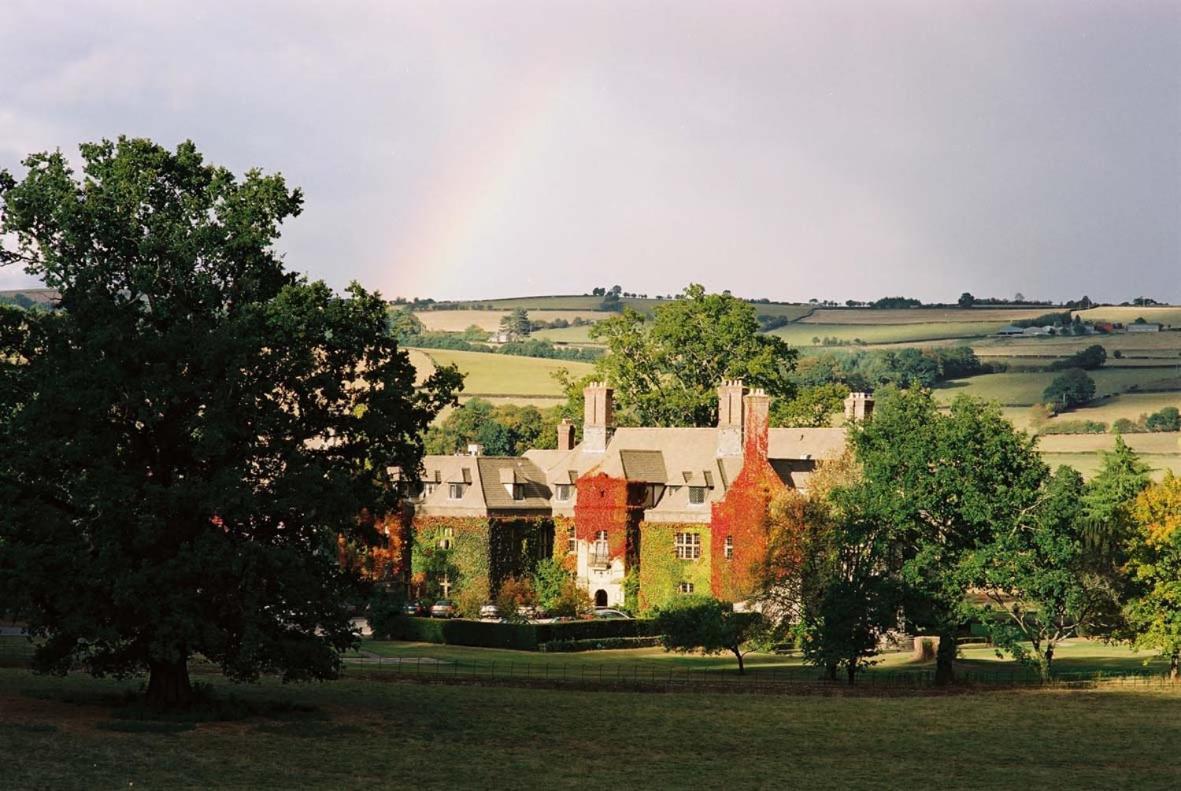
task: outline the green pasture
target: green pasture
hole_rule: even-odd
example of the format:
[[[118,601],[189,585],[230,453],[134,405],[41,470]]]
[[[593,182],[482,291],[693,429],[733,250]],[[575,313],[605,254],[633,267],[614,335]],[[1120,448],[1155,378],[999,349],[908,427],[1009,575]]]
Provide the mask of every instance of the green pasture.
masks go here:
[[[417,350],[427,356],[435,366],[454,364],[466,375],[463,395],[516,396],[534,397],[539,396],[562,396],[561,391],[552,374],[562,368],[569,370],[573,376],[579,377],[591,372],[592,366],[586,363],[498,354],[440,349]]]

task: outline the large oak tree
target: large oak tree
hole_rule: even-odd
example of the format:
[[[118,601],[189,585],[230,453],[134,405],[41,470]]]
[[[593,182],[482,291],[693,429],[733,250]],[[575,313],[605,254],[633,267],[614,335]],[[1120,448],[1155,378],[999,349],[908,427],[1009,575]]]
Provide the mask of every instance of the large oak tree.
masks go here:
[[[241,177],[206,163],[191,142],[169,151],[148,140],[122,139],[81,146],[80,176],[59,152],[30,156],[22,180],[0,172],[0,229],[9,236],[2,263],[18,264],[61,293],[60,309],[45,314],[0,307],[0,600],[38,638],[37,666],[57,673],[78,665],[93,673],[123,675],[149,670],[148,697],[157,704],[185,703],[192,695],[186,662],[199,653],[238,681],[276,672],[291,680],[329,678],[339,670],[339,653],[355,640],[348,613],[356,582],[338,563],[337,542],[376,539],[359,513],[381,513],[394,504],[389,469],[416,470],[421,456],[421,432],[456,390],[459,375],[446,368],[416,389],[414,367],[386,330],[386,304],[354,284],[344,297],[286,271],[274,247],[281,222],[300,213],[302,197],[279,176],[250,171]]]

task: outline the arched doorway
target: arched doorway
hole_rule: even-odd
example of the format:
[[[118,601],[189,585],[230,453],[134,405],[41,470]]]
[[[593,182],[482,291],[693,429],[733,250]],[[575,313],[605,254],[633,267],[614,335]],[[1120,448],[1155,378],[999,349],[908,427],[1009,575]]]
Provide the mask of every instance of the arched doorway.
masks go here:
[[[594,593],[594,603],[596,607],[606,607],[608,603],[607,591],[600,589]]]

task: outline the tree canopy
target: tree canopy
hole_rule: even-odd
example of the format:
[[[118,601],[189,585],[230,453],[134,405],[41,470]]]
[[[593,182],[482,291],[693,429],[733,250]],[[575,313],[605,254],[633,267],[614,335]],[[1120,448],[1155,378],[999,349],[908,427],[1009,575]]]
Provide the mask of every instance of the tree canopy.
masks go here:
[[[694,284],[684,290],[683,297],[657,306],[649,318],[627,307],[620,314],[596,323],[590,335],[606,344],[610,352],[596,363],[599,377],[610,382],[615,389],[619,410],[642,426],[712,426],[717,420],[717,386],[725,379],[743,379],[748,386],[765,390],[771,397],[789,397],[794,393],[790,375],[798,354],[779,337],[760,333],[755,306],[728,294],[707,294],[702,286]]]
[[[414,474],[422,457],[421,434],[459,386],[459,373],[444,367],[416,390],[414,367],[388,331],[386,303],[355,284],[344,297],[286,271],[274,247],[281,222],[300,213],[303,197],[277,176],[250,170],[242,178],[206,162],[191,142],[170,151],[144,139],[120,139],[81,146],[82,174],[75,174],[60,152],[30,155],[22,181],[0,173],[0,230],[16,241],[3,256],[61,293],[61,310],[46,314],[0,308],[0,603],[39,639],[35,660],[42,670],[61,672],[77,665],[99,675],[150,671],[148,699],[161,704],[184,703],[191,695],[186,660],[198,652],[238,681],[277,671],[287,679],[326,678],[338,672],[340,652],[356,640],[349,617],[357,580],[338,563],[338,540],[377,541],[367,514],[380,514],[393,506],[392,468]]]

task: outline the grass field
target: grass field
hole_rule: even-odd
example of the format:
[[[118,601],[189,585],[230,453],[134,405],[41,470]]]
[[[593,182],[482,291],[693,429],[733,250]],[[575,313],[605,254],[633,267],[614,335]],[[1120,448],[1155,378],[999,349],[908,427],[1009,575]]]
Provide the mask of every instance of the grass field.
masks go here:
[[[491,332],[499,328],[501,319],[510,313],[506,310],[430,310],[416,312],[415,315],[429,331],[461,332],[474,325],[486,331]],[[589,321],[596,321],[612,314],[585,310],[554,310],[539,312],[529,318],[541,321],[550,321],[561,319],[572,322],[576,317]]]
[[[428,357],[434,365],[454,364],[466,375],[463,396],[562,396],[560,388],[552,376],[553,372],[565,368],[575,377],[583,376],[592,370],[592,366],[586,363],[498,354],[438,349],[417,350]]]
[[[867,344],[894,344],[945,339],[961,339],[982,337],[995,333],[1004,324],[993,322],[948,322],[881,324],[823,324],[804,321],[790,324],[774,330],[770,333],[783,338],[791,345],[805,347],[815,345],[812,338],[834,337],[841,340],[852,341],[859,339]]]
[[[533,332],[532,337],[557,343],[581,345],[600,345],[598,341],[592,341],[589,334],[591,327],[586,325],[563,328],[541,330]]]
[[[1058,373],[1052,372],[1010,372],[982,375],[965,379],[953,380],[935,391],[936,397],[944,401],[949,401],[957,395],[965,394],[989,400],[995,400],[1005,405],[1024,406],[1040,402],[1044,391]],[[1096,398],[1125,392],[1132,388],[1163,390],[1181,390],[1181,378],[1173,369],[1139,368],[1104,368],[1089,372],[1096,385]]]
[[[264,684],[230,690],[216,676],[205,679],[220,696],[234,695],[237,710],[258,712],[244,719],[195,723],[136,719],[137,712],[120,706],[121,694],[135,685],[76,676],[54,679],[0,669],[0,743],[4,751],[3,784],[6,789],[177,788],[580,788],[592,783],[641,788],[908,788],[935,775],[943,788],[1176,788],[1181,782],[1181,766],[1169,747],[1181,737],[1181,693],[1165,686],[1027,690],[972,694],[883,697],[614,692],[413,684],[354,679],[314,686]]]
[[[899,324],[952,323],[996,323],[1002,325],[1018,319],[1034,318],[1049,312],[1049,308],[1034,309],[993,307],[989,308],[936,308],[879,310],[862,308],[842,309],[819,308],[800,321],[804,323],[895,325]]]

